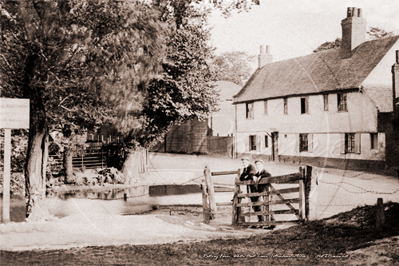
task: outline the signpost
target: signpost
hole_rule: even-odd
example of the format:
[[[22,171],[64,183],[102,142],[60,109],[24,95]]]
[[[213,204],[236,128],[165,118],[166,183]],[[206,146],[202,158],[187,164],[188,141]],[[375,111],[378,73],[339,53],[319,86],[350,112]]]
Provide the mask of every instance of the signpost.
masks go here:
[[[4,98],[0,98],[0,128],[5,128],[4,149],[4,164],[3,187],[3,222],[10,222],[10,183],[11,161],[11,129],[29,128],[29,107],[30,103],[28,99]]]

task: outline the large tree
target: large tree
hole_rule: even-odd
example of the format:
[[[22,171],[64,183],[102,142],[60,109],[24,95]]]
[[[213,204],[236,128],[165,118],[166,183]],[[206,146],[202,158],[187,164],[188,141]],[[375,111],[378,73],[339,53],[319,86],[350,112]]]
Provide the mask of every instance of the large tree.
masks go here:
[[[47,159],[48,133],[54,129],[76,132],[101,124],[104,120],[112,120],[136,145],[147,147],[162,135],[171,124],[205,114],[212,110],[215,102],[214,92],[208,82],[212,75],[206,65],[210,52],[203,42],[208,34],[202,27],[205,16],[200,13],[196,14],[191,11],[193,4],[202,1],[192,0],[117,1],[101,0],[22,0],[18,1],[0,0],[1,41],[0,45],[1,97],[29,98],[31,102],[28,150],[25,171],[26,183],[27,215],[29,219],[41,219],[44,215],[41,202],[45,194],[45,167]],[[236,0],[227,5],[220,1],[213,2],[216,7],[221,8],[226,15],[234,8],[247,9],[253,0]],[[152,97],[163,91],[165,103],[152,101]],[[169,54],[165,59],[166,46]],[[166,124],[162,117],[167,118]]]
[[[207,11],[197,6],[191,6],[185,9],[184,13],[180,13],[182,19],[178,25],[172,9],[170,15],[165,20],[170,26],[166,39],[167,55],[162,65],[163,71],[160,75],[152,80],[146,88],[146,96],[143,103],[143,109],[134,117],[133,113],[129,121],[140,121],[139,125],[124,132],[125,138],[123,143],[125,151],[130,150],[122,168],[129,184],[130,178],[138,175],[137,171],[138,159],[135,152],[139,147],[148,148],[163,140],[164,136],[172,126],[196,118],[202,119],[208,116],[215,108],[217,102],[218,94],[213,85],[214,75],[209,64],[212,60],[213,50],[209,45],[210,33],[206,26],[207,20]]]
[[[218,80],[225,80],[230,81],[239,85],[243,86],[250,77],[254,71],[254,67],[250,65],[255,62],[256,56],[251,56],[244,52],[233,52],[223,53],[216,57],[212,63],[214,69]]]
[[[25,169],[27,208],[27,217],[32,219],[41,218],[46,214],[41,202],[45,194],[44,189],[45,166],[47,159],[48,131],[54,128],[62,128],[66,123],[74,130],[83,129],[100,123],[106,118],[135,111],[140,106],[142,87],[158,72],[163,54],[163,23],[158,20],[159,13],[153,8],[139,2],[80,0],[40,0],[10,1],[2,0],[0,4],[1,15],[0,19],[2,35],[0,44],[1,90],[1,97],[30,98],[30,125],[27,158]]]

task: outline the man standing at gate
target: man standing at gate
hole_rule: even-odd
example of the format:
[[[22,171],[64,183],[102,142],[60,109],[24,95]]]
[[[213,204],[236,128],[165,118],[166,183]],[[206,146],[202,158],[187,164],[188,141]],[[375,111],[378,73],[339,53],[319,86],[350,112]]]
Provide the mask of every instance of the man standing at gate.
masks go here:
[[[255,163],[257,172],[255,175],[256,179],[254,180],[255,182],[252,193],[260,193],[265,191],[269,189],[270,185],[271,184],[259,184],[259,182],[264,178],[269,177],[272,175],[265,169],[264,168],[264,162],[259,159],[255,161]],[[275,225],[271,225],[269,226],[265,226],[262,228],[267,229],[271,229],[271,230],[275,228]],[[259,206],[254,206],[254,211],[261,211],[261,207]],[[253,202],[254,202],[258,201],[259,197],[254,197],[256,198],[251,198]],[[261,215],[257,217],[259,221],[263,221],[263,216]],[[270,217],[270,221],[273,221],[274,219],[272,215],[268,215],[267,217]],[[271,211],[270,206],[270,204],[267,209]]]
[[[241,180],[239,181],[247,181],[252,180],[250,181],[255,181],[255,176],[257,172],[255,166],[249,163],[249,157],[245,156],[241,158],[241,162],[242,161],[244,167],[239,179]],[[248,194],[250,190],[249,190],[251,186],[247,186]]]

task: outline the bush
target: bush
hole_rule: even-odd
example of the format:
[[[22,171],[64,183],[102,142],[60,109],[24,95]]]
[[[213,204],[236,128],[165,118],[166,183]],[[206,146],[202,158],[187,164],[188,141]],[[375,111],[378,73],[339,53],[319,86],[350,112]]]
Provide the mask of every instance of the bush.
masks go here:
[[[11,196],[20,195],[24,193],[25,187],[25,179],[23,173],[11,173],[10,182],[10,194]],[[0,191],[3,192],[3,173],[1,173],[0,176]]]
[[[119,142],[117,143],[111,143],[105,146],[104,148],[107,154],[107,166],[112,168],[113,167],[119,170],[121,170],[124,162],[125,162],[127,155],[129,151],[129,147],[124,143],[123,142]]]

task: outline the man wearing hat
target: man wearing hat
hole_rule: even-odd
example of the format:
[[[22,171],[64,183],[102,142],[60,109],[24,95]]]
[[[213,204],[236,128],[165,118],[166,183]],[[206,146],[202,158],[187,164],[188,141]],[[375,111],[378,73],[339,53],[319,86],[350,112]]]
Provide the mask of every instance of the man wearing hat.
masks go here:
[[[269,177],[272,175],[265,169],[264,168],[264,163],[262,160],[258,159],[255,162],[257,172],[255,175],[256,181],[255,179],[254,191],[252,191],[252,193],[257,192],[262,192],[268,189],[269,184],[257,184],[264,178]],[[269,226],[262,227],[265,229],[273,229],[276,227],[273,225]],[[254,206],[254,211],[261,211],[261,207],[259,206]],[[253,202],[254,202],[258,201],[259,197],[254,197],[256,198],[251,198]],[[263,216],[258,216],[259,221],[263,221]],[[270,216],[273,221],[275,219],[271,216]]]
[[[250,160],[248,156],[245,156],[241,158],[244,168],[240,176],[240,181],[256,180],[254,178],[254,177],[257,172],[255,166],[251,164],[250,164],[249,160]]]

